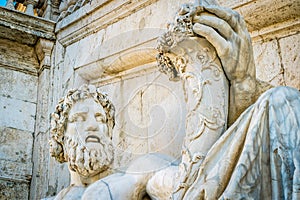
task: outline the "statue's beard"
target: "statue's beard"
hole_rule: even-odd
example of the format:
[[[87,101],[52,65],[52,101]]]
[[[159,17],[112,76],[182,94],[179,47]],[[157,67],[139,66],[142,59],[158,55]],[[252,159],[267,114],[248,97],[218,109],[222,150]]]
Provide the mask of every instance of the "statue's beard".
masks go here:
[[[80,175],[84,177],[90,177],[100,173],[108,169],[111,164],[113,160],[113,149],[111,140],[105,136],[100,136],[100,144],[96,146],[99,148],[88,148],[79,142],[77,136],[76,139],[69,137],[65,137],[65,155],[67,155],[66,159],[67,159],[70,169],[76,172]]]

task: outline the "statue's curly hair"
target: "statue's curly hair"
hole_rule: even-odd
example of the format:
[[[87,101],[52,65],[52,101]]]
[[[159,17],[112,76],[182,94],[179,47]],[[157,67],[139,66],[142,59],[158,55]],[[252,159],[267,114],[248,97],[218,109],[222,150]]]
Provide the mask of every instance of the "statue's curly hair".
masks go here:
[[[106,94],[101,93],[99,89],[92,85],[87,85],[85,84],[80,87],[81,88],[69,90],[66,96],[60,100],[53,113],[51,113],[51,119],[50,130],[51,138],[49,142],[50,144],[50,152],[51,156],[55,157],[55,159],[61,163],[66,162],[63,146],[64,146],[64,137],[65,131],[67,124],[69,112],[74,104],[81,99],[94,98],[95,102],[102,106],[105,112],[106,116],[109,133],[109,137],[112,138],[112,130],[115,124],[115,110],[114,106],[110,100],[108,99]]]

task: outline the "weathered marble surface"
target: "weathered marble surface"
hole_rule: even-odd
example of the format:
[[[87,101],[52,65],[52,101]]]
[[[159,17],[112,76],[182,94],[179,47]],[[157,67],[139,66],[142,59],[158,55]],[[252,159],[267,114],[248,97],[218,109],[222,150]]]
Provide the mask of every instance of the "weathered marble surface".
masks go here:
[[[182,149],[182,160],[177,171],[178,175],[173,172],[173,177],[176,177],[175,184],[173,190],[186,190],[189,185],[194,182],[195,172],[199,167],[208,151],[220,136],[226,129],[229,103],[229,88],[228,81],[224,72],[219,58],[215,49],[206,39],[197,37],[194,32],[193,25],[194,15],[199,11],[192,5],[186,4],[181,7],[176,16],[173,24],[169,25],[168,30],[159,40],[158,48],[159,52],[157,59],[160,71],[167,74],[172,81],[182,81],[187,109],[187,113],[185,121],[185,138]],[[160,199],[166,199],[170,197],[173,191],[166,192],[165,197],[161,194],[159,188],[169,187],[170,186],[148,184],[147,188],[152,197]],[[151,179],[160,179],[164,172],[159,172]],[[166,173],[170,173],[170,169],[166,169]],[[151,180],[152,184],[159,181]],[[180,195],[175,199],[182,199]]]
[[[44,143],[48,138],[48,134],[40,133],[45,132],[49,129],[48,121],[49,117],[47,108],[49,102],[45,103],[47,96],[42,93],[48,93],[48,89],[50,84],[46,73],[43,73],[45,66],[50,67],[50,56],[53,43],[49,40],[54,40],[54,22],[32,16],[12,10],[6,8],[0,7],[0,114],[0,180],[1,184],[0,189],[0,199],[30,199],[30,191],[37,191],[40,187],[45,188],[40,183],[38,187],[29,187],[36,182],[35,179],[43,178],[42,183],[47,183],[46,179],[47,175],[41,173],[41,169],[34,155],[39,154],[43,154],[40,158],[40,162],[45,162],[49,156],[48,146]],[[45,52],[41,41],[52,45],[45,56]],[[39,141],[42,141],[42,148],[38,147]],[[44,85],[44,91],[38,89]],[[38,97],[43,95],[43,99]],[[46,151],[42,151],[42,149],[47,149]],[[39,45],[35,45],[38,41]],[[32,199],[36,199],[34,195]],[[41,108],[43,103],[43,110]]]
[[[214,145],[209,152],[199,169],[196,180],[186,193],[183,199],[272,199],[293,199],[295,200],[300,198],[299,188],[300,156],[300,122],[300,92],[294,88],[284,87],[278,87],[269,90],[260,97],[255,104],[249,107],[223,135]]]
[[[29,197],[30,181],[32,177],[32,156],[33,136],[36,112],[37,78],[32,75],[0,67],[0,88],[1,92],[0,101],[0,180],[0,199],[26,199]],[[0,49],[2,55],[0,59],[3,59],[9,62],[13,61],[11,56],[5,56],[5,47],[10,43],[2,43],[3,45]],[[16,53],[16,59],[20,59],[21,55]],[[31,52],[29,51],[24,57],[30,56]],[[22,85],[26,85],[29,86],[25,89]],[[15,45],[15,48],[20,47]]]

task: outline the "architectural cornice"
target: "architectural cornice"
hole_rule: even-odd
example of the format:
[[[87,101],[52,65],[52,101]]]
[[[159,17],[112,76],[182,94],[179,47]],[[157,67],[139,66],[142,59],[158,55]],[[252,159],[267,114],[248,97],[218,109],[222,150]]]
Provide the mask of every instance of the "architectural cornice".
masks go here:
[[[33,45],[37,42],[38,38],[42,38],[50,40],[55,40],[55,36],[54,32],[55,22],[38,17],[30,15],[3,7],[0,7],[0,25],[1,29],[0,34],[0,38],[8,39],[22,44]]]
[[[76,11],[57,23],[55,31],[57,33],[57,37],[60,43],[65,47],[70,45],[89,35],[90,35],[114,23],[147,6],[157,1],[158,0],[133,0],[135,1],[127,0],[117,0],[113,1],[109,0],[98,0],[84,6],[80,9]]]

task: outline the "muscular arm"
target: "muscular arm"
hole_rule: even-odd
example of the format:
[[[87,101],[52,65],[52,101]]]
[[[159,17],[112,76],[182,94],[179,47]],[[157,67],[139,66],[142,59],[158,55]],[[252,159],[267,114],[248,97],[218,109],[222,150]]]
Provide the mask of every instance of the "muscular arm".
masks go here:
[[[193,29],[195,33],[207,39],[215,48],[221,61],[224,70],[227,77],[230,82],[230,102],[228,123],[230,126],[246,108],[255,102],[259,95],[266,90],[270,88],[268,84],[257,81],[256,76],[251,39],[246,27],[245,21],[243,19],[237,12],[227,8],[223,8],[216,6],[206,6],[201,14],[194,17],[194,24]]]
[[[82,200],[98,199],[109,200],[128,200],[135,196],[136,190],[135,184],[137,184],[137,180],[134,175],[130,174],[118,173],[116,173],[111,175],[97,181],[89,186],[84,193],[82,197]],[[136,199],[138,199],[137,196]]]

